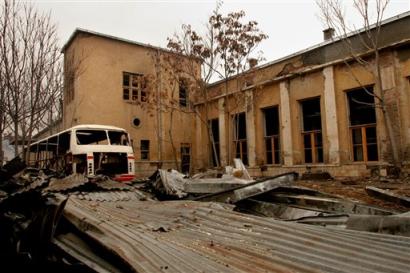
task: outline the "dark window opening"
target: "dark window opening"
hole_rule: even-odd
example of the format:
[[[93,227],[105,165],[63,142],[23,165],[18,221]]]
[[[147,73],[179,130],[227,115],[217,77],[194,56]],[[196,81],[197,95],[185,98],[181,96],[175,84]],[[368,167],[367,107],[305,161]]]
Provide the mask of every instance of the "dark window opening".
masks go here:
[[[320,98],[316,98],[307,100],[301,102],[303,115],[303,131],[305,132],[312,131],[321,130],[321,119],[320,102]]]
[[[127,153],[101,153],[95,152],[93,154],[94,162],[95,174],[102,174],[110,176],[114,176],[116,174],[122,174],[128,172],[128,168]]]
[[[141,156],[141,160],[149,160],[149,145],[150,147],[149,142],[150,144],[149,140],[141,140],[140,145]]]
[[[219,119],[217,118],[218,119],[213,119],[209,121],[209,125],[211,130],[212,135],[211,136],[211,140],[212,138],[215,146],[216,156],[215,155],[214,149],[211,142],[210,150],[211,156],[211,160],[214,167],[215,165],[215,167],[220,165],[220,151],[219,132]]]
[[[179,85],[179,105],[183,107],[187,107],[188,105],[188,90],[186,82],[184,80],[180,80]]]
[[[108,145],[108,140],[106,131],[100,130],[77,130],[76,132],[77,144],[80,145]]]
[[[323,146],[322,135],[321,120],[320,97],[312,99],[301,101],[302,114],[303,118],[303,130],[302,134],[304,147],[304,159],[305,163],[321,163],[324,161],[323,156]]]
[[[233,131],[234,140],[233,142],[235,154],[235,158],[240,158],[246,166],[247,164],[248,166],[248,156],[247,145],[246,124],[246,117],[245,113],[238,113],[240,114],[235,114],[233,118],[233,125],[234,133]]]
[[[129,89],[124,88],[123,91],[123,99],[125,100],[129,100]]]
[[[181,157],[181,172],[185,174],[189,173],[190,171],[190,163],[191,155],[190,153],[191,149],[191,145],[188,143],[181,143],[181,149],[180,147]]]
[[[280,128],[278,107],[271,107],[262,110],[264,115],[265,125],[265,137],[264,135],[265,140],[266,162],[268,164],[280,164],[280,147],[279,126]]]
[[[131,73],[123,72],[123,82],[122,80],[123,88],[123,100],[134,101],[138,101],[145,102],[147,97],[143,75]]]
[[[347,93],[348,100],[349,104],[350,116],[350,125],[353,126],[357,125],[374,124],[376,123],[376,116],[374,104],[374,97],[370,94],[373,94],[373,87],[366,87],[367,92],[363,89],[351,91]]]
[[[108,131],[108,135],[110,140],[110,144],[112,145],[116,145],[129,146],[128,136],[126,132],[122,131]]]
[[[353,161],[378,161],[377,131],[376,128],[376,114],[374,105],[373,88],[371,87],[366,87],[366,89],[359,89],[347,92],[349,107],[350,129],[352,145]]]

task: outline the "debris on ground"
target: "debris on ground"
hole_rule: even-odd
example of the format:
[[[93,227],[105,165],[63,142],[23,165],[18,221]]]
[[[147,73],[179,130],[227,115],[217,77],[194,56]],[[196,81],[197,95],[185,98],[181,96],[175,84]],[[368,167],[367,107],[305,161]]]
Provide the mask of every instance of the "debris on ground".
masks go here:
[[[365,191],[371,196],[390,202],[392,202],[405,207],[410,208],[410,197],[402,196],[393,192],[389,190],[385,190],[375,187],[370,186],[366,186]]]
[[[410,216],[406,201],[410,190],[407,184],[373,183],[357,181],[322,180],[318,181],[307,180],[299,181],[297,173],[287,173],[272,177],[251,178],[241,160],[236,160],[234,167],[226,168],[224,172],[210,170],[188,177],[174,170],[159,170],[149,179],[135,180],[127,183],[116,181],[104,175],[89,177],[78,174],[62,177],[52,171],[26,168],[17,160],[1,171],[0,190],[0,256],[3,268],[19,272],[31,270],[58,272],[267,272],[407,272],[410,258]]]
[[[196,198],[195,200],[220,202],[229,203],[233,204],[245,199],[271,191],[283,185],[288,185],[298,178],[296,173],[286,173],[274,177],[270,177],[262,179],[243,185],[241,185],[235,188],[225,190]]]

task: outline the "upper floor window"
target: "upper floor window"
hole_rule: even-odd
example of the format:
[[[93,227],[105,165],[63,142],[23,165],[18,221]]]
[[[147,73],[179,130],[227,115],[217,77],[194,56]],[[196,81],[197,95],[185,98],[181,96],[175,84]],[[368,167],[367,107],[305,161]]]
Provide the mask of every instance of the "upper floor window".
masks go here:
[[[188,93],[188,88],[187,84],[185,80],[180,80],[179,83],[179,105],[183,107],[187,107],[188,105],[188,98],[189,100]]]
[[[125,72],[123,72],[123,99],[129,101],[141,102],[145,102],[147,99],[145,84],[145,82],[142,74],[137,74]]]

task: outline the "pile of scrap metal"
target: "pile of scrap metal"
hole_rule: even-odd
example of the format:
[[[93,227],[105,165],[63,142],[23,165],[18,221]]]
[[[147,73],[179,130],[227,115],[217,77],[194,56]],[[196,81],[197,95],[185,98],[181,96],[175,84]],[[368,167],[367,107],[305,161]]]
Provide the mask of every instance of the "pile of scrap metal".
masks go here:
[[[244,208],[246,202],[275,204],[272,197],[286,201],[289,207],[295,208],[302,205],[289,201],[306,194],[309,190],[293,186],[297,174],[291,173],[258,180],[243,179],[244,172],[232,171],[235,175],[216,178],[211,173],[193,178],[186,178],[174,172],[170,177],[180,179],[184,184],[175,191],[161,192],[183,200],[161,201],[154,200],[138,189],[143,183],[122,184],[102,176],[90,179],[80,175],[58,178],[55,174],[47,175],[39,171],[16,168],[13,172],[5,170],[0,178],[1,197],[0,202],[0,260],[2,264],[2,272],[25,272],[31,270],[61,272],[231,272],[407,272],[410,259],[410,237],[332,228],[296,223],[234,211]],[[207,182],[205,176],[209,176],[213,179],[238,179],[238,185],[231,186],[206,194],[198,193],[198,186],[193,194],[187,191],[186,180],[204,179],[201,183]],[[358,206],[352,207],[346,206],[347,211],[366,211],[364,207]],[[275,218],[285,218],[280,211],[272,210]],[[255,206],[247,207],[255,213],[265,214]],[[318,206],[317,202],[308,201],[305,205]],[[177,197],[182,192],[187,193],[184,197]],[[156,177],[150,184],[159,183]],[[174,180],[166,185],[173,187]],[[181,198],[196,198],[196,201]]]
[[[98,176],[91,179],[78,174],[60,178],[54,173],[32,168],[25,168],[25,164],[18,157],[0,169],[0,261],[5,272],[23,272],[38,269],[43,273],[45,268],[53,272],[57,270],[64,272],[71,272],[84,269],[88,272],[87,268],[77,261],[67,261],[67,254],[61,255],[54,242],[58,223],[62,220],[63,211],[70,195],[80,200],[115,202],[121,201],[144,200],[148,199],[144,194],[127,185],[112,180],[105,176]]]
[[[216,178],[217,173],[210,171],[189,178],[174,170],[158,170],[151,178],[150,184],[161,200],[170,199],[187,199],[199,201],[221,202],[235,205],[235,210],[260,216],[271,217],[278,220],[291,221],[306,224],[340,228],[410,236],[410,214],[406,211],[397,211],[378,207],[339,197],[308,188],[294,185],[298,177],[296,173],[286,173],[278,176],[261,178],[255,180],[251,179],[245,167],[238,158],[235,162],[235,167],[218,178]],[[373,187],[367,187],[367,191],[374,196],[384,196],[386,200],[394,201],[410,208],[409,198],[402,197],[378,190]],[[238,175],[233,175],[234,169]]]

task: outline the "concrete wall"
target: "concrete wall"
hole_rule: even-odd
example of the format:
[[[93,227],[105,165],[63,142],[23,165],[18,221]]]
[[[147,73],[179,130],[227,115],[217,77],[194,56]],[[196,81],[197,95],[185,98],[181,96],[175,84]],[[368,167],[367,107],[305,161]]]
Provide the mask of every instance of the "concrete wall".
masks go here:
[[[381,75],[383,86],[379,86],[369,69],[375,63],[372,57],[366,57],[371,66],[365,68],[352,62],[346,63],[342,60],[348,56],[341,42],[327,42],[313,48],[264,65],[249,73],[231,78],[228,82],[217,82],[208,86],[208,95],[211,99],[206,103],[198,101],[195,108],[200,115],[187,114],[179,111],[174,112],[172,126],[170,111],[148,112],[140,105],[129,103],[122,99],[122,72],[158,75],[152,56],[156,51],[152,48],[94,35],[78,35],[66,50],[66,60],[70,54],[85,57],[81,61],[82,69],[74,83],[75,96],[73,101],[66,101],[64,105],[64,128],[78,124],[95,123],[119,126],[128,130],[133,140],[138,172],[142,175],[150,174],[160,160],[164,163],[163,167],[173,167],[174,154],[168,132],[172,131],[178,159],[180,143],[191,143],[193,171],[210,167],[210,147],[206,122],[211,119],[218,118],[219,124],[220,156],[222,165],[228,165],[233,156],[232,135],[232,115],[241,112],[246,113],[249,169],[253,175],[272,175],[286,171],[328,171],[335,176],[359,176],[368,175],[388,165],[392,158],[392,151],[387,131],[385,117],[380,108],[376,109],[379,162],[353,162],[348,102],[346,92],[364,86],[372,86],[376,95],[384,94],[387,105],[386,110],[391,120],[401,162],[410,167],[410,55],[410,16],[386,24],[382,29]],[[324,163],[305,164],[302,131],[301,101],[312,98],[320,98]],[[277,106],[279,110],[281,165],[266,165],[263,108]],[[150,139],[150,161],[140,161],[140,139]],[[163,90],[169,90],[169,81],[156,78]],[[131,124],[134,117],[140,118],[142,125],[136,128]],[[357,50],[361,49],[356,38]]]
[[[131,135],[136,161],[136,172],[143,176],[150,175],[152,171],[156,169],[160,160],[165,168],[176,168],[174,161],[174,154],[169,133],[171,126],[173,140],[177,154],[178,162],[180,158],[180,143],[192,143],[195,135],[195,130],[181,130],[195,127],[194,115],[176,110],[172,113],[172,124],[170,110],[163,106],[161,111],[154,105],[138,104],[123,100],[123,72],[127,72],[139,74],[157,76],[153,55],[158,53],[153,49],[92,35],[79,33],[66,51],[66,60],[70,53],[74,52],[80,66],[78,75],[75,79],[74,88],[74,101],[64,101],[64,128],[68,128],[78,124],[98,124],[118,126],[127,130]],[[150,160],[140,160],[140,140],[150,140]],[[163,96],[162,101],[166,100],[171,95],[170,86],[167,79],[154,79],[161,82],[159,92]],[[137,128],[133,124],[133,118],[139,118],[141,122]],[[195,157],[195,149],[191,149],[191,153]],[[178,95],[178,90],[174,91],[174,97]]]
[[[254,162],[249,164],[249,170],[254,175],[271,175],[293,170],[301,173],[307,170],[316,171],[328,171],[335,176],[366,176],[377,173],[391,162],[391,149],[383,113],[379,108],[376,109],[377,129],[377,137],[379,161],[375,162],[357,162],[353,161],[348,102],[346,92],[364,86],[373,86],[375,93],[379,96],[382,92],[375,80],[372,73],[359,65],[351,63],[347,66],[344,62],[340,62],[310,71],[293,75],[263,84],[253,89],[253,102],[251,110],[246,111],[247,115],[252,114],[254,119],[252,124],[247,124],[248,130],[255,133],[248,137],[248,150],[249,156],[254,158]],[[400,158],[404,164],[409,164],[409,158],[410,122],[408,122],[410,97],[410,64],[408,51],[409,45],[398,50],[392,49],[384,50],[381,54],[381,73],[383,85],[383,90],[389,113],[393,119],[395,136],[399,145]],[[324,162],[319,164],[304,164],[304,156],[302,130],[302,115],[300,102],[310,98],[320,98]],[[264,120],[262,109],[270,106],[278,106],[280,119],[281,155],[282,161],[281,165],[265,165]],[[232,97],[218,98],[218,102],[210,102],[219,105],[219,113],[224,113],[224,106],[232,104]],[[226,146],[233,141],[223,134],[231,122],[224,114],[218,116],[225,117],[221,134]],[[237,95],[249,95],[249,91],[238,91]],[[283,68],[283,62],[272,65]],[[218,85],[213,85],[211,89],[218,89]],[[228,152],[221,150],[222,157]],[[202,155],[210,157],[209,153]],[[218,117],[214,112],[213,118]],[[236,86],[231,83],[227,86]],[[279,71],[272,68],[271,71]]]

